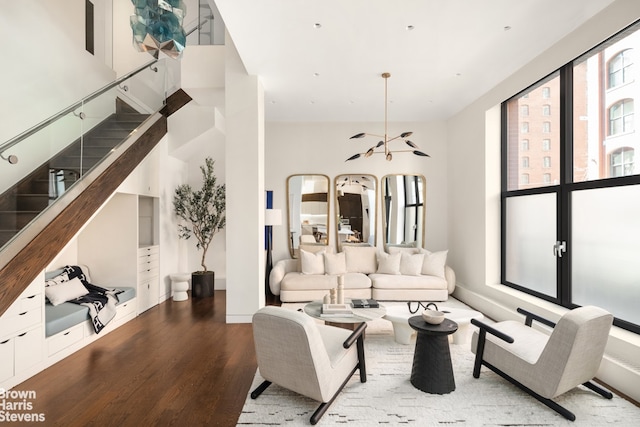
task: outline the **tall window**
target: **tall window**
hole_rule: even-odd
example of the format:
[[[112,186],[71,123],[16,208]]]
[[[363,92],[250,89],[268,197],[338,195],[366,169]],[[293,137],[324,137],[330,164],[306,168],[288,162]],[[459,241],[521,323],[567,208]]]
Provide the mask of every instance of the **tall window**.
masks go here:
[[[640,334],[640,311],[636,309],[640,296],[640,270],[637,266],[640,259],[640,169],[635,167],[634,155],[640,148],[640,138],[635,134],[634,97],[640,90],[640,79],[636,78],[632,58],[640,45],[640,21],[503,103],[502,198],[502,283],[545,300],[570,308],[585,305],[599,305],[614,314],[616,325]],[[524,98],[529,108],[527,139],[533,142],[525,155],[522,151],[522,123],[519,106]]]
[[[614,135],[634,131],[634,105],[633,100],[627,99],[617,102],[609,108],[609,135]]]
[[[632,175],[634,174],[634,150],[628,147],[627,147],[614,151],[610,156],[610,177],[618,177]]]
[[[616,55],[609,61],[608,70],[608,87],[613,88],[629,82],[633,79],[633,64],[632,55],[633,49],[626,49]]]
[[[550,173],[555,179],[559,173],[559,147],[551,147],[550,138],[559,139],[560,126],[554,124],[559,122],[560,78],[557,72],[518,96],[513,98],[506,103],[509,111],[508,149],[509,163],[511,172],[508,178],[510,190],[532,188],[542,185],[552,185],[552,180],[545,182],[542,172],[543,158],[547,157],[551,171],[545,170],[545,173]],[[529,108],[529,114],[525,119],[521,115],[521,107],[525,101]],[[542,105],[548,105],[550,115],[545,115]],[[526,179],[521,168],[530,168],[526,173]],[[526,147],[522,142],[527,141]]]

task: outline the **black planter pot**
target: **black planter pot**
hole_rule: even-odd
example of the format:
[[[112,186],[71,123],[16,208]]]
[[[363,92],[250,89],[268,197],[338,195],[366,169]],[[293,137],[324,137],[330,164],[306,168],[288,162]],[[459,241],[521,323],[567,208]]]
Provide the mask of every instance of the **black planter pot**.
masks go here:
[[[215,275],[213,271],[208,271],[206,272],[196,272],[192,273],[192,296],[196,298],[208,297],[212,297],[214,294],[214,281]]]

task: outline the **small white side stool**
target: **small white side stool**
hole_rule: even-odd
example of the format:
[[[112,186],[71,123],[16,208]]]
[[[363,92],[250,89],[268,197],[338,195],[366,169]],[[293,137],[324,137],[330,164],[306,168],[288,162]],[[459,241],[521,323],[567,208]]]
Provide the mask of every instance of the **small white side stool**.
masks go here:
[[[172,282],[173,298],[174,301],[184,301],[188,299],[188,296],[187,292],[189,288],[189,280],[191,276],[189,273],[175,273],[169,275]]]

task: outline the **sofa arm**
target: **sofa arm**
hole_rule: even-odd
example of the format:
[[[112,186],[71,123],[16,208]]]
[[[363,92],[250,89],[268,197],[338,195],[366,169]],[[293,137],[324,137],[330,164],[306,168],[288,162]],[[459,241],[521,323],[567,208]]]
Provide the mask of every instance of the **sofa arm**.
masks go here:
[[[282,280],[287,273],[297,271],[298,261],[297,259],[285,259],[277,262],[273,267],[270,273],[269,278],[269,286],[271,291],[273,295],[280,295],[280,285]]]
[[[456,283],[456,278],[455,273],[453,269],[447,265],[445,267],[445,278],[447,282],[448,294],[452,294],[454,292]]]

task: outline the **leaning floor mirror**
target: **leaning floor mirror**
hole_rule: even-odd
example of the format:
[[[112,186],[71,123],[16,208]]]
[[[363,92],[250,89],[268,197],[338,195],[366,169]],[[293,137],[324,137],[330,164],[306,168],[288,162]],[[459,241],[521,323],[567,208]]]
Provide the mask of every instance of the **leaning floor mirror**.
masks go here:
[[[287,180],[288,208],[289,243],[290,253],[293,258],[298,258],[300,244],[325,246],[329,244],[329,237],[327,233],[329,225],[329,177],[325,175],[292,175]]]
[[[386,251],[389,246],[422,248],[424,243],[425,223],[425,209],[426,185],[424,175],[386,175],[381,181],[383,240]]]
[[[337,247],[340,252],[345,245],[361,245],[376,246],[376,200],[377,190],[376,185],[377,179],[374,175],[358,174],[350,174],[348,175],[340,175],[335,178]]]

